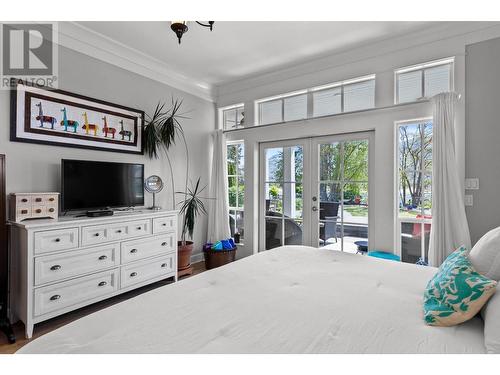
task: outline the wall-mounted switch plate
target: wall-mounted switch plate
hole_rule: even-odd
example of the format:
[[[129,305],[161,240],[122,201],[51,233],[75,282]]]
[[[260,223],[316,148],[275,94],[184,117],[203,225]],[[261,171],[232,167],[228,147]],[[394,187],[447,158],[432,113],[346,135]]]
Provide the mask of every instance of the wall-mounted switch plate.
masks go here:
[[[468,190],[478,190],[479,188],[479,179],[477,178],[466,178],[465,181],[465,189]]]
[[[465,206],[473,206],[473,195],[468,194],[467,193],[464,197]]]

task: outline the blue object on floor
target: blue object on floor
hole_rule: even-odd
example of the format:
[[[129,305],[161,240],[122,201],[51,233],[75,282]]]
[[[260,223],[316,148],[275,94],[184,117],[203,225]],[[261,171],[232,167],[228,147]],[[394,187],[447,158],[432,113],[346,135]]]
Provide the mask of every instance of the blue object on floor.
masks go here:
[[[224,250],[230,250],[234,247],[230,244],[230,241],[228,240],[222,240],[221,242]]]
[[[381,251],[369,251],[367,255],[370,256],[378,258],[390,260],[395,261],[399,261],[401,260],[399,256],[392,253]]]
[[[355,241],[354,243],[357,247],[357,253],[366,254],[368,251],[368,241],[361,240],[363,241]]]
[[[416,263],[416,265],[427,266],[429,265],[427,261],[421,257],[420,257]]]

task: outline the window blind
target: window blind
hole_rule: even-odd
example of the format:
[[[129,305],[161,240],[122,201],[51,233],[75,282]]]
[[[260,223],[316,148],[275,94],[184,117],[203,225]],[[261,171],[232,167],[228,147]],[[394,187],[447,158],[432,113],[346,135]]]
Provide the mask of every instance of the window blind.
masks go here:
[[[425,78],[425,97],[431,97],[442,92],[450,91],[451,87],[450,76],[451,78],[451,64],[446,64],[426,69],[424,72]]]
[[[344,112],[360,110],[364,109],[373,108],[375,104],[375,79],[370,79],[372,80],[363,81],[350,84],[344,86]]]
[[[314,117],[330,115],[339,113],[342,111],[341,104],[342,99],[341,97],[342,93],[341,87],[336,87],[334,88],[317,91],[313,93],[313,115]]]
[[[281,122],[283,121],[282,116],[282,104],[283,104],[281,99],[271,101],[263,102],[259,104],[260,119],[260,124],[268,124]]]
[[[303,119],[307,119],[307,94],[290,97],[284,99],[284,121],[290,121]]]
[[[397,81],[398,103],[412,102],[417,100],[423,96],[422,89],[422,70],[418,70],[397,74]]]
[[[434,62],[423,64],[414,68],[406,68],[396,71],[397,98],[396,103],[412,102],[424,97],[429,98],[441,92],[449,92],[452,88],[452,78],[453,60],[447,59],[446,61],[440,62]]]

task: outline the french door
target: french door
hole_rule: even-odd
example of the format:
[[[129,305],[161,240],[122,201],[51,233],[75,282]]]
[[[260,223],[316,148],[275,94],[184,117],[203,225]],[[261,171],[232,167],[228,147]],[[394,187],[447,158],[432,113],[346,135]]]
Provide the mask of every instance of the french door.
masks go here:
[[[284,245],[303,245],[356,253],[368,250],[370,208],[368,201],[370,186],[370,156],[372,151],[369,146],[372,133],[355,133],[345,135],[308,138],[284,141],[261,143],[260,147],[259,232],[259,250],[265,250]]]

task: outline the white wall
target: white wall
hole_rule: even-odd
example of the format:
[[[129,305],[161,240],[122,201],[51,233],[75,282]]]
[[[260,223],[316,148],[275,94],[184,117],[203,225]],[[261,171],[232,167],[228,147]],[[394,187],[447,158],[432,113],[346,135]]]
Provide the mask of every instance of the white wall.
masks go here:
[[[215,115],[214,104],[176,89],[68,49],[59,47],[59,88],[68,91],[143,110],[150,114],[159,100],[170,102],[171,97],[184,99],[183,110],[189,111],[190,118],[182,122],[189,145],[191,157],[191,167],[190,176],[194,181],[200,175],[202,183],[208,183],[209,135],[215,127]],[[170,175],[166,163],[162,160],[150,160],[145,156],[53,146],[13,142],[9,142],[10,110],[10,92],[0,90],[0,153],[6,154],[7,170],[7,192],[60,191],[60,160],[64,158],[145,163],[145,175],[159,174],[165,182],[166,188],[158,195],[159,203],[166,208],[171,207]],[[176,190],[182,190],[186,167],[183,148],[180,143],[173,151],[173,158]],[[197,246],[194,252],[199,252],[206,238],[206,218],[202,217],[197,225],[194,238]],[[145,192],[147,205],[151,205],[151,195]]]
[[[467,60],[466,79],[467,91],[466,106],[467,112],[466,143],[466,172],[468,177],[480,178],[479,190],[469,190],[466,194],[472,194],[474,205],[466,208],[473,243],[477,241],[484,233],[493,228],[500,226],[500,147],[500,113],[499,109],[500,101],[500,39],[494,39],[468,46],[467,51]]]
[[[454,89],[463,95],[457,107],[457,124],[456,143],[460,177],[462,184],[465,177],[465,51],[468,44],[500,36],[500,24],[472,22],[434,28],[423,32],[379,43],[283,70],[245,79],[219,87],[217,103],[218,107],[244,102],[247,125],[254,123],[254,100],[261,98],[369,74],[376,73],[376,107],[390,106],[394,104],[394,69],[406,66],[447,57],[455,56]],[[257,206],[258,156],[256,152],[259,142],[368,130],[375,130],[375,161],[376,167],[374,187],[369,200],[377,202],[374,224],[375,232],[369,246],[378,249],[392,251],[395,245],[395,234],[394,214],[395,210],[394,191],[395,176],[394,171],[395,134],[394,121],[432,116],[432,108],[427,102],[408,106],[343,115],[259,128],[255,127],[226,133],[228,140],[245,140],[246,153],[245,176],[246,186],[245,209],[245,253],[250,254],[257,251]],[[253,232],[253,238],[247,235]]]

